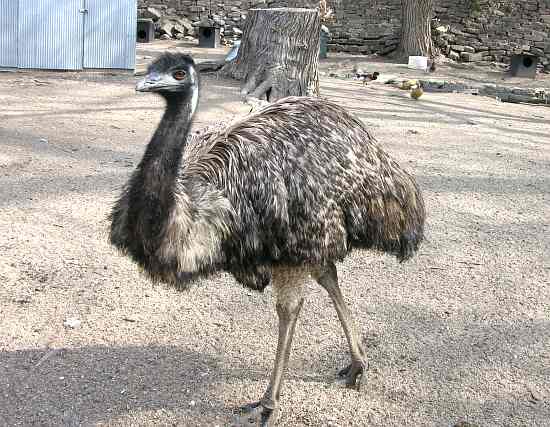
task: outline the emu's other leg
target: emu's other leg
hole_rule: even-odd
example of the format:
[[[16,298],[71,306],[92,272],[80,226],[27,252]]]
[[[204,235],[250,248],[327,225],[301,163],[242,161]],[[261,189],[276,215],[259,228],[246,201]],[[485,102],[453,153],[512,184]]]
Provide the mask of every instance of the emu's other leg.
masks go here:
[[[339,376],[345,379],[347,387],[354,388],[359,390],[362,377],[367,366],[365,358],[365,354],[361,344],[361,340],[354,323],[350,312],[345,302],[338,283],[337,270],[335,264],[331,263],[312,273],[316,280],[328,293],[336,310],[341,323],[349,345],[351,356],[351,364],[339,372]]]
[[[276,298],[276,308],[279,321],[279,334],[275,362],[269,385],[262,399],[258,402],[245,406],[242,411],[250,423],[264,427],[272,426],[276,423],[281,388],[291,349],[291,345],[297,319],[303,303],[303,285],[307,277],[307,272],[301,269],[281,271],[274,270],[272,282]]]

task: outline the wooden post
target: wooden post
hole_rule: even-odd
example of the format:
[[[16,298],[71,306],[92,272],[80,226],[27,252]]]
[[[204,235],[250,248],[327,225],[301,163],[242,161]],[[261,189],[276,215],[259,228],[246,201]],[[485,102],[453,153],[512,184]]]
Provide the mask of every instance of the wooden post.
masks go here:
[[[274,8],[272,9],[250,9],[243,30],[243,35],[237,58],[222,69],[222,73],[244,82],[241,93],[245,97],[259,98],[271,102],[287,96],[319,95],[318,61],[320,44],[320,19],[318,10],[298,8]]]

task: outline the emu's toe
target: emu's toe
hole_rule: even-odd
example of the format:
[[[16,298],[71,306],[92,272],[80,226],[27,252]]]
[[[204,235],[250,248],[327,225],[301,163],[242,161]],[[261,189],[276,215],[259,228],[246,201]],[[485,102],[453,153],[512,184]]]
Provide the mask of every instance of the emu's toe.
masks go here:
[[[338,376],[342,379],[346,387],[354,389],[359,391],[361,385],[361,381],[364,375],[368,368],[367,363],[363,361],[353,361],[352,363],[338,372]]]
[[[230,427],[274,427],[277,418],[278,408],[271,409],[263,406],[261,402],[255,402],[239,408],[239,412]]]

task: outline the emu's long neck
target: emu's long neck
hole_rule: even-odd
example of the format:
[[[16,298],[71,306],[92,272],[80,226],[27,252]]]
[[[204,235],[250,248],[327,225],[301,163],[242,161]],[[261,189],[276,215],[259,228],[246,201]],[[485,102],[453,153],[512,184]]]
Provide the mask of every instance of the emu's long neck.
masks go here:
[[[185,93],[172,94],[166,97],[167,105],[164,115],[156,131],[148,145],[139,167],[141,174],[142,185],[146,195],[158,199],[160,203],[172,200],[175,183],[181,163],[182,155],[195,111],[198,98],[198,88]]]

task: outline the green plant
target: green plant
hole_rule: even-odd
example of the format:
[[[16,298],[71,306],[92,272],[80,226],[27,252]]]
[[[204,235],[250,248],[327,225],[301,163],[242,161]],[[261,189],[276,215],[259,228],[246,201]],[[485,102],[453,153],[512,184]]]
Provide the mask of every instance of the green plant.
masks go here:
[[[470,3],[470,10],[472,13],[476,13],[476,14],[481,12],[481,6],[479,0],[471,0]]]

